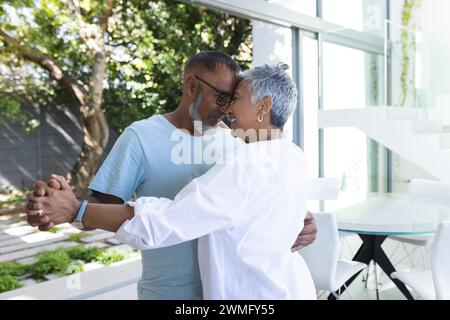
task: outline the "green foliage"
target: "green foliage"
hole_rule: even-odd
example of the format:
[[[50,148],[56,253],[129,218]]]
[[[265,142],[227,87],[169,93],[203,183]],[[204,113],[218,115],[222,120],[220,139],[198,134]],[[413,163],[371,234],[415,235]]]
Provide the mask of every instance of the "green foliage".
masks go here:
[[[22,286],[18,280],[17,279],[17,278],[11,275],[5,274],[7,275],[1,275],[0,273],[0,293],[16,289],[21,288]]]
[[[108,56],[102,105],[109,125],[120,132],[132,122],[152,115],[172,111],[178,103],[181,92],[183,68],[190,56],[202,50],[215,49],[226,51],[244,68],[250,67],[252,52],[251,25],[248,20],[209,10],[199,6],[171,0],[153,0],[149,1],[133,0],[117,0],[104,37]],[[86,43],[82,38],[81,26],[94,29],[98,27],[100,12],[105,8],[106,0],[99,1],[85,0],[80,2],[80,17],[75,14],[70,1],[48,0],[25,1],[9,0],[0,5],[0,27],[20,41],[47,54],[78,82],[87,85],[91,74],[92,58]],[[23,59],[19,49],[4,44],[0,38],[0,76],[5,80],[0,85],[0,115],[4,115],[29,128],[36,128],[39,124],[33,116],[19,111],[33,103],[41,108],[63,108],[69,106],[77,106],[74,98],[66,93],[43,69]],[[10,12],[14,12],[19,19],[12,19]]]
[[[60,231],[64,229],[65,228],[63,228],[59,226],[54,226],[49,230],[47,231],[54,234],[55,234]]]
[[[27,273],[27,268],[26,266],[16,262],[8,262],[4,263],[0,263],[0,276],[8,275],[16,277],[18,277],[22,276]]]
[[[5,206],[14,205],[18,205],[24,202],[24,196],[22,195],[13,195],[8,198],[8,199],[0,201],[0,209],[1,209]]]
[[[74,246],[76,247],[60,248],[54,250],[41,252],[37,257],[37,262],[30,266],[29,267],[29,271],[36,277],[41,277],[47,274],[56,272],[62,274],[69,274],[75,272],[79,272],[83,270],[83,264],[86,263],[96,261],[106,265],[122,260],[126,257],[122,252],[105,250],[104,251],[96,247],[92,247]],[[77,260],[74,264],[73,260]]]
[[[77,260],[76,262],[69,265],[67,269],[63,272],[59,272],[62,276],[71,274],[76,273],[83,272],[84,270],[84,262],[80,260]]]
[[[123,260],[125,257],[125,255],[121,252],[113,250],[109,251],[103,251],[102,253],[97,259],[98,262],[105,265],[109,265],[109,264]]]
[[[45,275],[52,273],[58,273],[61,275],[67,275],[77,272],[81,272],[85,269],[83,264],[96,261],[102,264],[107,265],[120,261],[126,258],[126,254],[113,250],[102,250],[96,247],[84,247],[80,245],[75,247],[61,248],[49,251],[42,251],[37,257],[37,262],[28,266],[15,262],[9,262],[0,264],[0,292],[8,291],[22,287],[17,278],[23,276],[30,271],[35,278],[41,278]]]
[[[37,262],[30,267],[30,271],[32,272],[35,277],[41,277],[47,274],[55,272],[62,273],[66,273],[66,272],[71,264],[72,260],[69,255],[65,252],[64,248],[50,251],[44,251],[40,253],[37,257]]]
[[[128,1],[128,7],[118,7],[118,16],[121,23],[111,26],[111,43],[122,55],[112,55],[108,65],[109,88],[105,92],[105,111],[109,124],[120,132],[125,127],[137,119],[171,111],[177,106],[181,91],[183,68],[191,56],[203,50],[217,49],[227,52],[239,62],[243,68],[249,67],[251,62],[251,27],[249,21],[176,1]]]
[[[92,247],[74,246],[76,247],[60,248],[49,251],[43,251],[37,256],[38,261],[29,267],[35,277],[41,277],[47,274],[57,272],[61,274],[69,274],[75,272],[79,272],[83,271],[84,262],[103,261],[110,261],[114,262],[119,258],[115,255],[111,256],[100,249],[96,247]],[[77,260],[74,264],[73,260]]]
[[[102,254],[102,250],[96,247],[91,247],[75,246],[77,247],[72,247],[67,249],[66,251],[69,256],[73,259],[80,260],[85,262],[89,262],[96,261]]]
[[[400,38],[402,50],[402,66],[400,80],[401,91],[400,100],[400,106],[404,106],[406,102],[409,93],[414,94],[415,84],[415,71],[411,69],[411,55],[415,54],[416,43],[415,36],[415,31],[418,27],[416,24],[416,18],[415,14],[421,5],[421,0],[404,0],[401,15],[402,13],[402,25],[407,29],[402,29],[401,32]],[[409,74],[411,70],[413,74]]]
[[[76,233],[73,233],[69,235],[68,241],[75,242],[80,242],[82,238],[83,238],[89,235],[85,232],[80,232]]]
[[[21,104],[19,100],[13,96],[9,94],[8,95],[0,93],[0,101],[3,101],[0,104],[0,112],[5,118],[5,119],[15,123],[19,123],[24,125],[27,119],[26,115],[23,113]]]

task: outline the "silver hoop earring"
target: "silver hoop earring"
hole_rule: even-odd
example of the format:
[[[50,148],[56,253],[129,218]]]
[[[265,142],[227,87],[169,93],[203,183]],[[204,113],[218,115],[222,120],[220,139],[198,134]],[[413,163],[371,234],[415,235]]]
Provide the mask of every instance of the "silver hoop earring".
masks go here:
[[[261,114],[259,115],[257,121],[258,119],[258,122],[262,123],[263,121],[263,115]]]

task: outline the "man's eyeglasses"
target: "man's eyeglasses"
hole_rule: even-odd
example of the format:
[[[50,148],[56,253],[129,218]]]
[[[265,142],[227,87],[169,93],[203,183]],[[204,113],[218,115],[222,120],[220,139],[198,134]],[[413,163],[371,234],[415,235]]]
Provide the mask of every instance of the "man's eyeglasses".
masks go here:
[[[232,103],[233,99],[231,95],[223,92],[213,86],[204,80],[197,76],[193,76],[214,90],[217,94],[216,100],[216,104],[219,106],[228,106]]]

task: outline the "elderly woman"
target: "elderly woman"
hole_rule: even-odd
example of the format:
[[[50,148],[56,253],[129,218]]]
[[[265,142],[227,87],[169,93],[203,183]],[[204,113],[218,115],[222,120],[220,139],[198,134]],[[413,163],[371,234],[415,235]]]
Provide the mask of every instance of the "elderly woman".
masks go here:
[[[267,65],[253,68],[241,74],[241,81],[234,94],[233,101],[226,112],[234,135],[246,141],[226,156],[205,174],[189,183],[172,201],[166,198],[144,197],[126,205],[115,205],[78,202],[64,178],[58,177],[63,190],[49,193],[48,197],[35,198],[46,215],[56,217],[61,204],[73,211],[72,220],[81,221],[85,227],[103,229],[116,232],[116,239],[143,250],[174,245],[186,241],[199,238],[198,248],[200,269],[205,299],[315,299],[315,289],[308,269],[300,255],[291,251],[291,247],[303,225],[307,201],[305,189],[306,170],[303,150],[282,136],[283,126],[295,108],[297,96],[295,85],[286,72],[287,65],[281,64],[273,67]]]

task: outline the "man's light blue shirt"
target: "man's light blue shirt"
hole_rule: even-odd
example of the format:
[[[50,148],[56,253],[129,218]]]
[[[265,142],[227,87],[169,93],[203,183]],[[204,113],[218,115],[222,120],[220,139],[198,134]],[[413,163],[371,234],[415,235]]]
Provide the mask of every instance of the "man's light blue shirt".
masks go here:
[[[144,120],[135,122],[125,129],[114,145],[112,149],[91,183],[89,189],[119,197],[125,201],[132,199],[134,194],[138,197],[147,196],[163,197],[173,199],[180,190],[195,178],[205,173],[228,148],[234,148],[238,141],[231,137],[229,130],[219,128],[214,135],[195,137],[175,127],[163,115],[156,115]],[[142,253],[142,262],[143,266],[142,277],[138,284],[138,299],[202,299],[202,289],[198,265],[197,240],[169,247],[144,251]]]

